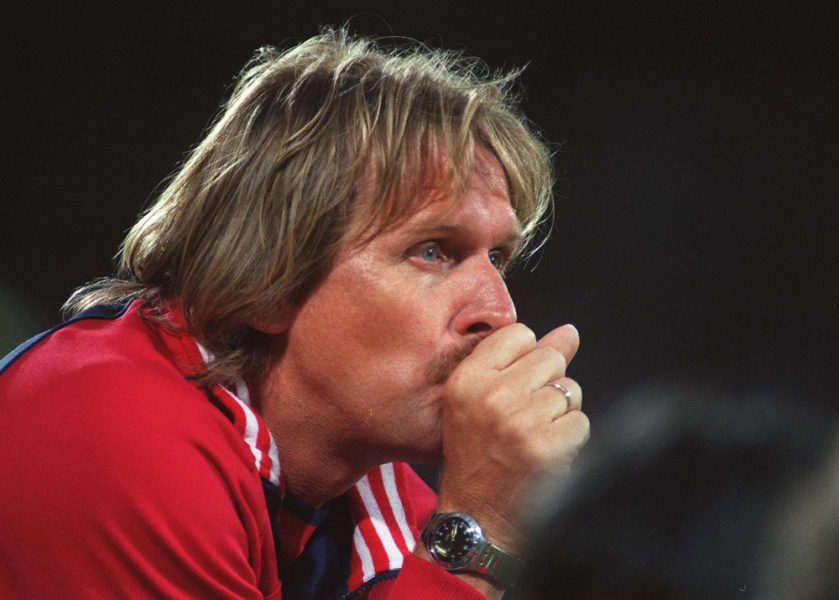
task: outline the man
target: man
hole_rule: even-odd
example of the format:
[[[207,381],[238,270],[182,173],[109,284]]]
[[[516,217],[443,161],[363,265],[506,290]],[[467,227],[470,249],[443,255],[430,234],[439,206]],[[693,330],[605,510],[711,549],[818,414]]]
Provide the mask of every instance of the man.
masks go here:
[[[497,598],[514,582],[522,549],[518,500],[528,477],[551,461],[570,461],[589,436],[579,386],[564,373],[580,342],[573,326],[561,327],[539,340],[517,320],[502,274],[533,238],[550,200],[550,156],[505,94],[510,77],[484,80],[464,61],[442,52],[386,51],[342,31],[330,30],[284,53],[264,48],[247,67],[212,128],[124,241],[119,275],[78,290],[65,307],[70,320],[4,359],[0,381],[4,535],[0,536],[0,595],[7,597],[293,598]],[[437,498],[406,465],[407,461],[443,464]]]

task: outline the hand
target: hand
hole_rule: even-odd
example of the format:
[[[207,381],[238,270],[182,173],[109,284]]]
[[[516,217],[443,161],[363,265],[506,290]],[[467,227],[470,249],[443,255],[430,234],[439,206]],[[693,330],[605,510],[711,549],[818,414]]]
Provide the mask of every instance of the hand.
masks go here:
[[[566,369],[579,347],[579,335],[571,324],[557,328],[538,341],[530,329],[518,323],[500,329],[484,339],[450,376],[445,386],[442,418],[443,458],[438,511],[464,511],[475,517],[490,540],[508,552],[519,553],[522,549],[517,501],[527,480],[545,467],[558,461],[569,464],[589,438],[589,419],[581,412],[582,390],[575,381],[565,376]],[[545,385],[549,381],[558,382],[571,393],[570,404],[562,391]]]

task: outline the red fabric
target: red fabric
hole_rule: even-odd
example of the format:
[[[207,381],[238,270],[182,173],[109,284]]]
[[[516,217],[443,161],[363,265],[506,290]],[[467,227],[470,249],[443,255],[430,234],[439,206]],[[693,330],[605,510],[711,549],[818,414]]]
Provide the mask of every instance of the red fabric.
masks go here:
[[[253,453],[229,419],[208,400],[207,392],[183,377],[200,367],[202,360],[193,339],[142,320],[135,304],[117,319],[84,319],[57,330],[14,361],[0,377],[0,457],[0,479],[3,489],[0,498],[0,598],[146,598],[165,599],[224,598],[282,598],[274,546],[265,500]],[[370,598],[473,599],[483,596],[435,566],[409,555],[399,578],[373,585]],[[413,532],[419,531],[435,503],[434,494],[411,470],[399,478],[413,503],[405,511]],[[381,485],[377,474],[371,472],[371,488]],[[405,542],[393,534],[400,551],[406,551]]]
[[[486,600],[485,596],[459,578],[423,559],[411,555],[406,558],[399,576],[395,579],[383,582],[371,589],[368,600],[385,600],[389,599],[410,600]]]
[[[437,499],[426,486],[424,490],[418,486],[422,483],[412,469],[403,463],[389,463],[373,469],[358,481],[348,492],[349,503],[355,530],[353,536],[352,567],[348,583],[349,590],[354,590],[370,582],[380,574],[401,568],[405,555],[411,553],[417,542],[422,524],[427,517],[426,513],[416,513],[412,508],[413,499],[429,498],[432,503]]]
[[[407,534],[408,539],[400,532],[394,532],[393,537],[398,549],[403,555],[412,552],[416,540],[419,536],[419,530],[416,528]],[[386,492],[381,472],[379,469],[371,471],[368,475],[371,488],[376,496],[381,497],[386,496]],[[379,505],[385,522],[393,522],[397,520],[393,508],[390,503],[384,502]],[[406,518],[409,524],[414,521],[413,515],[407,513]],[[405,511],[410,510],[410,506],[404,506]]]
[[[170,361],[177,356],[181,365],[194,358],[178,336],[145,324],[133,309],[116,320],[84,320],[58,330],[13,363],[0,379],[0,455],[15,460],[0,460],[0,519],[3,523],[0,545],[0,597],[29,598],[280,598],[273,545],[264,498],[251,457],[229,421]]]

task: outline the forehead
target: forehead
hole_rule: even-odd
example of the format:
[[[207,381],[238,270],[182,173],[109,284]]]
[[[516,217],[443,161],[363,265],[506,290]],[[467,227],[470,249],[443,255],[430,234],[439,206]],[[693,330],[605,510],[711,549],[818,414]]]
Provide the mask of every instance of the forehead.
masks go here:
[[[499,162],[487,149],[482,146],[476,147],[472,171],[471,184],[492,195],[502,196],[506,197],[509,203],[509,192],[507,178]]]
[[[490,191],[494,194],[506,196],[509,200],[509,185],[505,171],[499,159],[486,147],[479,144],[475,144],[469,171],[466,174],[470,177],[466,184],[472,184],[474,179],[480,179],[479,184],[483,184],[485,189]],[[444,154],[443,160],[448,160]]]
[[[518,220],[510,203],[506,178],[498,162],[485,150],[482,155],[476,155],[468,181],[464,183],[462,189],[439,187],[432,189],[425,195],[417,198],[406,216],[397,226],[403,225],[409,228],[415,227],[438,226],[444,228],[458,222],[473,224],[484,223],[491,212],[496,226],[518,232],[519,226]]]
[[[450,220],[468,204],[473,211],[490,199],[501,200],[509,212],[510,228],[519,231],[519,221],[511,205],[507,177],[500,163],[491,152],[482,146],[476,145],[469,169],[451,169],[444,151],[435,165],[426,165],[411,193],[403,193],[400,197],[392,199],[392,206],[387,207],[381,215],[373,212],[377,202],[364,194],[360,194],[362,208],[355,217],[346,237],[350,244],[367,242],[383,233],[398,228],[422,227],[438,221],[442,223]],[[480,202],[463,202],[468,198],[475,199]]]

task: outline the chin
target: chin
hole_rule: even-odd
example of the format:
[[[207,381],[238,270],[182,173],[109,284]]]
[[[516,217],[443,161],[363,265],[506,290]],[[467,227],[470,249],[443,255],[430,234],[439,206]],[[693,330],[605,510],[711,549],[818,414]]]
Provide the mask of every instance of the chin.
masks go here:
[[[419,449],[415,452],[411,453],[411,457],[405,460],[405,462],[424,464],[442,464],[443,458],[442,444],[438,444],[433,447],[427,447]]]
[[[430,464],[441,464],[443,460],[443,453],[441,415],[441,402],[435,397],[433,401],[428,401],[420,410],[416,410],[405,419],[405,425],[395,446],[391,447],[393,460],[411,463]]]
[[[442,444],[439,435],[430,434],[421,439],[415,440],[416,443],[398,448],[394,448],[391,454],[391,460],[410,463],[425,464],[442,464],[443,456]]]

